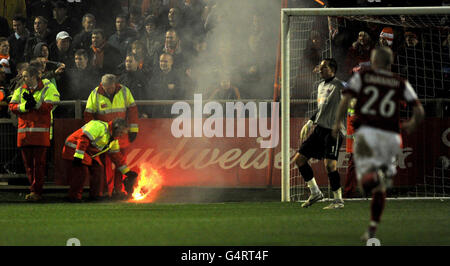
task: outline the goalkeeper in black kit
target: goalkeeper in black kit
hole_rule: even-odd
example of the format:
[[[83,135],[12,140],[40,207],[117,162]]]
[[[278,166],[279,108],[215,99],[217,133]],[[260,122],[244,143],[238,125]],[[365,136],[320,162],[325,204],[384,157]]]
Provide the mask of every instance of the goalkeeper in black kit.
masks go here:
[[[323,80],[318,86],[317,101],[318,109],[310,119],[303,127],[300,134],[300,138],[302,143],[294,159],[304,180],[309,188],[311,193],[307,201],[302,204],[302,207],[308,207],[324,198],[316,182],[313,171],[308,162],[311,157],[319,160],[323,159],[333,193],[334,201],[323,209],[339,209],[344,207],[344,202],[342,198],[342,194],[340,180],[340,176],[337,170],[337,161],[343,138],[342,132],[335,139],[331,133],[335,118],[337,109],[341,99],[341,93],[344,86],[342,81],[335,77],[337,69],[337,62],[334,58],[323,59],[318,67],[318,72]],[[313,132],[306,139],[306,137],[313,128]]]

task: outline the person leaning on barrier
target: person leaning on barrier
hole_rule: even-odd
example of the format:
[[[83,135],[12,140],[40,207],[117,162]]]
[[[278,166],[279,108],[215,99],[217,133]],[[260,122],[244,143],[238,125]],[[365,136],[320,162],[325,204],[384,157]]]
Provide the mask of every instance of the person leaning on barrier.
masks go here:
[[[27,194],[25,199],[29,201],[39,201],[42,197],[45,172],[46,162],[46,156],[50,142],[51,112],[54,106],[54,103],[59,101],[59,93],[54,85],[46,79],[42,80],[39,76],[39,72],[34,66],[27,66],[22,74],[24,85],[15,90],[9,105],[9,109],[18,116],[18,129],[17,144],[21,151],[27,175],[31,185],[30,187],[31,193]]]
[[[86,178],[89,178],[90,189],[89,196],[90,200],[98,200],[102,195],[103,178],[104,166],[100,159],[100,155],[107,152],[117,166],[121,173],[127,175],[124,181],[126,191],[131,192],[137,177],[137,173],[130,170],[126,164],[126,159],[120,152],[119,138],[127,134],[128,128],[127,122],[121,118],[117,118],[112,121],[108,122],[97,120],[92,120],[73,133],[67,138],[62,151],[62,157],[65,161],[66,176],[70,186],[68,197],[68,201],[73,202],[81,202],[83,187]]]
[[[126,134],[119,139],[121,149],[120,152],[125,159],[126,157],[126,149],[136,138],[139,130],[138,125],[138,109],[133,96],[129,88],[121,84],[117,83],[117,79],[115,75],[107,74],[102,77],[100,85],[92,91],[87,101],[84,117],[85,123],[92,120],[111,121],[116,118],[125,118],[129,126],[128,134]],[[123,186],[123,174],[116,169],[115,173],[113,172],[111,158],[107,153],[104,158],[107,187],[109,196],[112,197],[114,191],[116,197],[125,197],[127,194]]]

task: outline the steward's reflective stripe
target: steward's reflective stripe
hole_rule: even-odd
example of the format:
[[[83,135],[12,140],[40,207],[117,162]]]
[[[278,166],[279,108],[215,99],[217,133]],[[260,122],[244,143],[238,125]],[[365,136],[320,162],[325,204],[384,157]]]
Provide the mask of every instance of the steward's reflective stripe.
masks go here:
[[[82,128],[84,134],[87,135],[91,142],[91,146],[92,145],[96,148],[100,150],[102,150],[104,146],[99,146],[97,142],[101,140],[105,134],[109,134],[108,133],[107,125],[103,123],[100,124],[104,127],[104,129],[103,136],[101,133],[95,140],[94,138],[90,133],[89,131],[85,130],[85,127],[89,124],[84,125]]]
[[[46,85],[40,95],[40,98],[36,105],[35,109],[39,109],[41,106],[45,98],[45,95],[49,87],[48,88],[48,84],[44,84]]]
[[[127,91],[125,87],[123,86],[121,86],[121,90],[123,91],[123,95],[124,103],[125,107],[127,107]],[[126,112],[126,108],[124,108],[125,110]]]
[[[117,153],[121,150],[109,150],[109,153]]]
[[[75,153],[82,155],[86,154],[84,153],[86,152],[78,149],[77,150],[76,148]]]
[[[18,133],[31,132],[49,132],[50,129],[48,128],[19,128],[18,131]]]
[[[130,124],[130,128],[138,128],[138,124]]]
[[[128,172],[131,170],[126,166],[128,165],[125,165],[121,166],[118,168],[119,172],[120,170],[123,174]]]
[[[95,112],[91,109],[90,108],[86,108],[85,111],[86,112],[93,113]]]
[[[84,159],[84,154],[80,154],[76,153],[74,155],[75,158]]]
[[[96,112],[99,114],[106,114],[120,112],[126,112],[126,108],[111,108],[113,109],[100,110],[100,109]]]
[[[88,138],[92,141],[94,141],[94,139],[92,135],[86,130],[85,129],[85,128],[87,124],[86,125],[82,127],[83,133],[88,136]]]
[[[77,145],[71,142],[67,142],[66,140],[65,144],[66,146],[76,149]]]

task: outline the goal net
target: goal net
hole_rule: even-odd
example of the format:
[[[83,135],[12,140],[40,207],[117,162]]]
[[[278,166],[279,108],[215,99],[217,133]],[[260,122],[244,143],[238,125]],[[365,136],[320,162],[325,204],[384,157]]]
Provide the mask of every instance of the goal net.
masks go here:
[[[422,127],[412,135],[404,138],[403,153],[397,158],[398,172],[394,182],[394,187],[388,192],[390,197],[450,197],[450,142],[448,109],[450,93],[450,7],[400,7],[398,8],[310,8],[306,9],[290,8],[282,9],[281,51],[282,59],[282,87],[281,94],[282,118],[282,201],[296,201],[306,199],[309,194],[296,166],[292,159],[300,145],[299,134],[302,127],[316,109],[317,85],[322,81],[314,69],[322,59],[331,57],[336,59],[338,63],[337,77],[345,81],[356,71],[369,65],[370,50],[379,44],[381,34],[393,49],[395,58],[392,71],[409,80],[425,108],[427,117]],[[330,191],[328,179],[323,162],[310,160],[317,181],[323,192]],[[341,184],[344,188],[349,155],[343,143],[338,160],[338,170],[341,176]],[[402,119],[408,119],[412,111],[405,107],[401,114]],[[358,41],[360,34],[364,40]]]

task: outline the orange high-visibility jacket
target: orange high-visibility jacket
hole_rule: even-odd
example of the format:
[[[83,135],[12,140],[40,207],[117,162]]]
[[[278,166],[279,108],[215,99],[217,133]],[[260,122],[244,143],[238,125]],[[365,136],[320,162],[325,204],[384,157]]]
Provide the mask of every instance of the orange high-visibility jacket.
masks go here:
[[[59,102],[60,96],[54,84],[52,84],[48,79],[38,80],[38,86],[36,89],[32,90],[25,84],[15,90],[9,105],[9,109],[18,116],[18,134],[17,143],[18,147],[29,146],[50,146],[51,116],[51,112],[55,103]],[[37,104],[32,110],[26,110],[25,108],[26,100],[22,97],[25,92],[32,94]]]
[[[355,117],[354,111],[355,113],[354,109],[350,108],[348,108],[347,113],[347,129],[346,148],[346,152],[351,153],[353,152],[354,132],[353,122]]]
[[[62,158],[68,160],[72,160],[76,158],[82,159],[82,163],[86,165],[92,165],[92,160],[96,160],[101,166],[102,164],[99,155],[107,151],[113,161],[118,167],[119,170],[124,174],[130,171],[126,163],[125,159],[120,152],[120,148],[118,140],[112,137],[112,121],[107,122],[96,120],[92,120],[81,128],[74,132],[66,139],[62,154]]]
[[[116,118],[123,118],[127,120],[129,127],[129,132],[138,133],[138,110],[134,99],[129,88],[120,84],[116,84],[116,89],[114,95],[110,98],[101,84],[92,91],[87,101],[86,108],[84,112],[84,117],[85,123],[95,119],[107,122],[114,120]],[[129,146],[128,136],[124,135],[119,141],[122,148]]]

